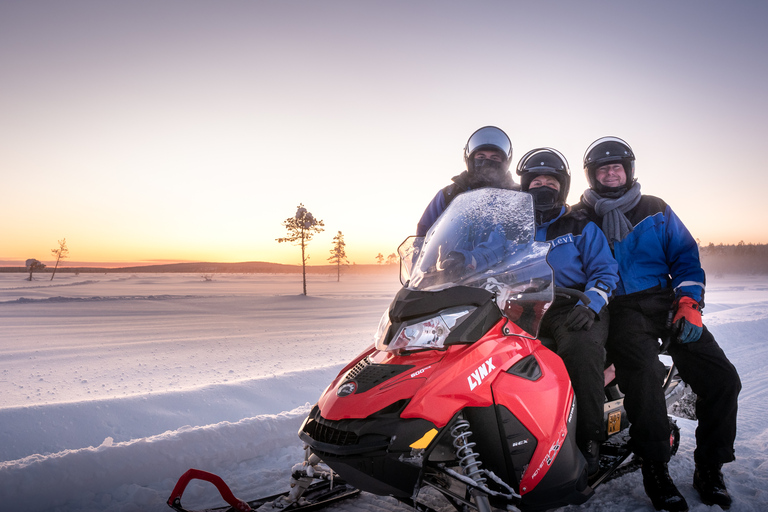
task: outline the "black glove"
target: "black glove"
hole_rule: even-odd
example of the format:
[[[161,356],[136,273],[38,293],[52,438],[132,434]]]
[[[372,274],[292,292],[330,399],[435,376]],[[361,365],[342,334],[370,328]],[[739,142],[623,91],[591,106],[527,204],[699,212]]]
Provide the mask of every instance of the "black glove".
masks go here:
[[[452,278],[460,277],[463,272],[465,265],[465,257],[459,252],[451,251],[446,258],[440,262],[440,270],[446,273],[446,275]]]
[[[589,330],[592,326],[595,320],[595,312],[586,306],[580,304],[575,306],[568,314],[565,320],[564,325],[567,329],[572,331],[583,330]]]

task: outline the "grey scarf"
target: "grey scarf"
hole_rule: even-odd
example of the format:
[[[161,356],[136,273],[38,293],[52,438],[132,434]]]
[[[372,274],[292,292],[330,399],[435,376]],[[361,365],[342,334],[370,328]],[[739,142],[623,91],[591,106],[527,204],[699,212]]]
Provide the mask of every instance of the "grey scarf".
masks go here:
[[[636,181],[629,190],[618,198],[614,199],[608,198],[604,198],[592,189],[587,189],[582,196],[582,201],[588,206],[594,210],[598,216],[602,217],[602,229],[612,247],[614,241],[622,241],[633,229],[631,222],[626,218],[625,213],[635,207],[641,199],[640,184]]]

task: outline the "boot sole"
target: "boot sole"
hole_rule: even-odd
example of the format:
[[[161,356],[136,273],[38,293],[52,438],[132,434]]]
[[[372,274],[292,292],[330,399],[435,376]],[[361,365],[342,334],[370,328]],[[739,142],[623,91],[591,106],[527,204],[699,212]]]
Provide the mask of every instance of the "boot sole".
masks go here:
[[[704,494],[698,485],[694,484],[693,487],[698,493],[702,503],[708,506],[719,506],[723,510],[729,510],[731,506],[731,503],[725,504],[718,503],[714,500],[712,500],[705,498]]]

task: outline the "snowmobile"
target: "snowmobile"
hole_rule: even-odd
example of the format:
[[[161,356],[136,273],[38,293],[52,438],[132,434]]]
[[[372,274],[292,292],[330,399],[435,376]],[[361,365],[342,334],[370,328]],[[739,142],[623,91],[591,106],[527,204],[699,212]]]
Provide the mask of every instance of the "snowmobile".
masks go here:
[[[402,287],[381,319],[374,342],[344,368],[318,399],[297,433],[308,451],[304,462],[293,467],[290,492],[247,503],[221,492],[234,510],[311,510],[360,491],[393,497],[417,510],[432,512],[435,500],[458,511],[545,510],[587,501],[602,482],[638,467],[632,456],[622,395],[615,381],[607,382],[604,415],[606,438],[601,448],[600,471],[588,478],[586,460],[575,444],[575,429],[578,407],[564,363],[537,338],[540,321],[557,294],[588,302],[582,291],[554,287],[553,271],[547,262],[548,243],[536,242],[532,197],[525,193],[495,189],[483,189],[458,195],[425,236],[408,238],[400,247]],[[685,386],[670,364],[664,386],[669,406],[681,396]],[[198,473],[183,476],[167,503],[182,512],[180,498],[190,478],[217,479]],[[671,452],[677,451],[680,430],[671,418]]]

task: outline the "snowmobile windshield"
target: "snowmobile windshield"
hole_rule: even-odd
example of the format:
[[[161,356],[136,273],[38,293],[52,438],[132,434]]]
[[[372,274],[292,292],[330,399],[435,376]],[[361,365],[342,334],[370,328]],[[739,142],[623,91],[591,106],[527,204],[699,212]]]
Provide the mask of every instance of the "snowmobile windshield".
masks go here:
[[[554,299],[553,272],[546,259],[550,244],[534,241],[535,229],[533,198],[527,193],[491,188],[485,188],[464,193],[455,198],[424,237],[411,237],[400,246],[401,268],[401,281],[407,289],[425,291],[438,291],[457,286],[481,288],[494,293],[496,302],[503,315],[527,332],[536,337],[541,318]]]

